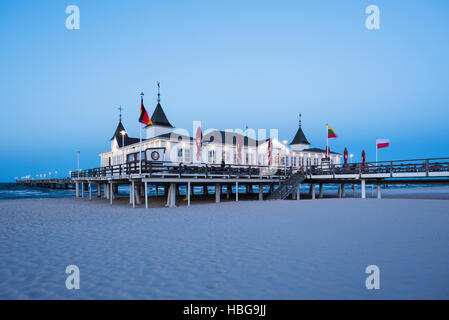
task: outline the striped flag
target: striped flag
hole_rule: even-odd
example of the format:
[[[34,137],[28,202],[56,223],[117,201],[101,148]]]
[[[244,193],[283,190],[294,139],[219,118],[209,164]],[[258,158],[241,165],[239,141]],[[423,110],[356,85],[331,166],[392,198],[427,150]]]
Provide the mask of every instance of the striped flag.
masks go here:
[[[328,125],[327,127],[328,129],[328,138],[336,138],[338,137],[333,129]]]
[[[390,144],[390,140],[388,139],[376,139],[376,145],[377,149],[384,148],[388,147]]]
[[[152,122],[144,106],[143,101],[143,96],[141,99],[141,106],[140,113],[139,122],[146,125],[152,124]]]

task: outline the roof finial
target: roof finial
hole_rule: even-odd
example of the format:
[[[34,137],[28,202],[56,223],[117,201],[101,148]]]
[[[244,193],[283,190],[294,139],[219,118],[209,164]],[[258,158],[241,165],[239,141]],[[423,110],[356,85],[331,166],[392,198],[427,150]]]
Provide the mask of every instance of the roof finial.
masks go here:
[[[157,84],[158,90],[158,95],[157,93],[158,99],[157,100],[159,104],[160,102],[160,83],[158,80]]]
[[[119,120],[121,123],[122,117],[122,111],[123,109],[121,105],[120,105],[118,109],[119,111]]]
[[[302,125],[301,120],[301,113],[299,113],[299,127],[300,129]]]

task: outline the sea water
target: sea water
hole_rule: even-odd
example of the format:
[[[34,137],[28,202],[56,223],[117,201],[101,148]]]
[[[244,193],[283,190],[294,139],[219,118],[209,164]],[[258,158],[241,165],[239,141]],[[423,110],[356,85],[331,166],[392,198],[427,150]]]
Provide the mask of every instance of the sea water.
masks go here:
[[[28,199],[51,198],[68,198],[75,197],[75,189],[55,189],[25,186],[13,183],[0,183],[0,200],[11,199]],[[129,185],[119,185],[119,195],[129,195]],[[338,186],[334,184],[323,184],[323,191],[333,190],[337,190]],[[148,184],[148,194],[153,197],[156,193],[156,186]],[[199,186],[194,186],[193,191],[194,195],[203,195],[203,188]],[[415,186],[397,185],[391,185],[387,187],[393,189],[400,188],[411,188]],[[301,192],[309,192],[310,184],[301,184]],[[246,194],[246,185],[239,185],[239,194]],[[207,194],[213,195],[215,192],[214,186],[207,186]],[[183,185],[179,187],[180,195],[186,195],[186,186]],[[158,186],[158,195],[165,195],[164,186]],[[97,191],[96,184],[92,184],[92,193],[96,194]],[[352,185],[346,185],[346,191],[351,192]],[[269,187],[267,184],[264,188],[264,193],[269,192]],[[258,193],[258,184],[253,188],[253,192]],[[223,185],[223,193],[227,193],[227,186]],[[354,185],[354,190],[360,190],[360,185]],[[235,184],[232,184],[232,193],[235,193]],[[372,189],[370,185],[367,185],[367,193]],[[423,186],[416,186],[417,187],[425,187]],[[318,192],[318,187],[315,191]],[[88,191],[85,191],[85,196]],[[425,186],[429,187],[433,186]]]

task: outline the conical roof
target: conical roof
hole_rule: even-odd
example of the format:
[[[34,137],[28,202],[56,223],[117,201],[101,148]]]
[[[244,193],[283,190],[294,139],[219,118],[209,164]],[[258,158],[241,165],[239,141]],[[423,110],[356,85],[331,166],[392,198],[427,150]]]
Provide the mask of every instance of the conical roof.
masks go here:
[[[160,103],[158,101],[158,103],[153,113],[151,118],[152,124],[151,124],[147,126],[155,125],[169,127],[173,127],[168,120],[164,112]]]
[[[126,131],[121,121],[120,120],[114,134],[110,140],[112,140],[118,136],[119,137],[121,137],[121,131]],[[124,135],[127,136],[127,134]]]
[[[119,121],[119,123],[112,138],[110,140],[116,139],[119,148],[123,147],[123,142],[124,144],[124,146],[130,145],[136,143],[140,141],[140,139],[139,138],[135,138],[129,137],[127,133],[125,133],[124,138],[123,136],[122,138],[121,131],[125,130],[123,131],[127,132],[126,131],[121,121]]]
[[[305,136],[301,127],[299,127],[297,132],[294,138],[290,144],[290,145],[303,144],[310,145],[310,144]]]

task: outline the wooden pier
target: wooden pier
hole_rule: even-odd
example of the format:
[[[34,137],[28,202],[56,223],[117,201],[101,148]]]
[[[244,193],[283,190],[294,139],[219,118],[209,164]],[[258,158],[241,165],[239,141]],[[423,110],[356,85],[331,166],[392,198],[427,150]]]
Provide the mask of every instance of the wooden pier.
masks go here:
[[[323,184],[333,184],[338,186],[336,197],[343,197],[347,185],[361,184],[361,197],[366,199],[366,185],[377,185],[377,198],[381,198],[381,185],[400,184],[449,185],[449,158],[434,158],[427,159],[405,160],[382,162],[359,163],[342,165],[299,167],[278,167],[239,165],[226,166],[199,164],[182,164],[142,161],[141,167],[136,163],[73,171],[70,178],[60,179],[16,181],[23,185],[54,188],[75,188],[77,198],[87,196],[92,199],[93,185],[96,185],[97,197],[103,197],[111,203],[117,198],[118,186],[126,184],[130,186],[129,203],[134,207],[140,204],[148,208],[149,204],[148,190],[150,186],[164,186],[164,195],[167,200],[167,207],[176,206],[177,197],[180,198],[180,186],[184,187],[186,191],[184,197],[189,207],[192,199],[193,188],[198,186],[203,188],[203,193],[207,195],[207,188],[214,188],[215,201],[220,203],[222,195],[239,201],[239,188],[245,185],[246,194],[253,194],[258,200],[285,199],[289,197],[300,201],[300,184],[309,184],[309,194],[311,199],[317,198],[315,186],[319,185],[318,197],[323,198]]]
[[[148,209],[148,185],[164,186],[164,194],[167,198],[167,206],[172,207],[176,205],[176,197],[180,195],[179,187],[184,185],[186,192],[187,207],[190,205],[194,187],[198,186],[205,190],[209,187],[213,187],[216,202],[220,202],[223,194],[228,198],[232,197],[239,201],[239,189],[243,184],[247,193],[252,193],[257,188],[258,199],[264,200],[264,186],[272,191],[288,175],[292,173],[292,168],[259,166],[230,166],[195,164],[186,165],[160,162],[156,163],[143,161],[140,169],[138,163],[98,168],[72,172],[72,179],[75,183],[77,197],[83,196],[82,191],[84,186],[88,184],[89,198],[91,198],[92,183],[97,185],[97,198],[102,196],[112,203],[116,196],[118,185],[128,184],[130,188],[130,202],[133,207],[143,202]],[[98,190],[103,190],[103,195]],[[223,186],[225,186],[225,195]]]
[[[63,178],[59,179],[55,178],[53,179],[41,179],[17,180],[16,183],[22,185],[23,185],[31,187],[36,187],[54,189],[75,189],[75,183],[73,179],[69,178]]]

